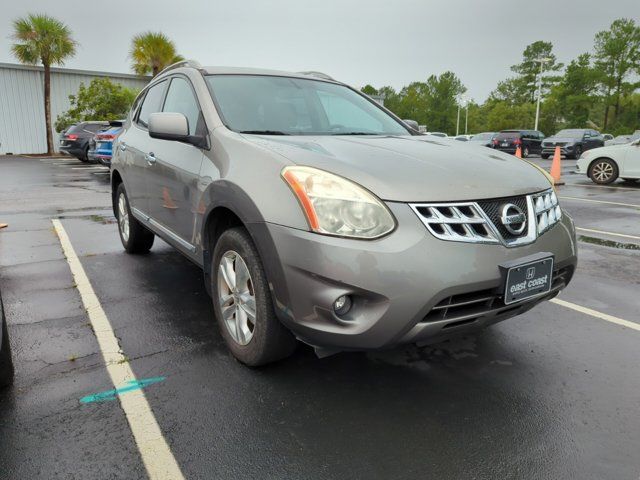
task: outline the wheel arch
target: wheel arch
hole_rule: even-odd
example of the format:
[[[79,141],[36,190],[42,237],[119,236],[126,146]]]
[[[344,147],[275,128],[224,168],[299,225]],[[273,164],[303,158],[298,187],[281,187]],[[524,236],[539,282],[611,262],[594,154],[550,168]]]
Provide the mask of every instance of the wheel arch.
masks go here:
[[[112,208],[115,216],[116,214],[116,201],[115,197],[116,195],[117,189],[120,183],[124,183],[121,175],[117,169],[113,169],[111,173],[111,190]]]

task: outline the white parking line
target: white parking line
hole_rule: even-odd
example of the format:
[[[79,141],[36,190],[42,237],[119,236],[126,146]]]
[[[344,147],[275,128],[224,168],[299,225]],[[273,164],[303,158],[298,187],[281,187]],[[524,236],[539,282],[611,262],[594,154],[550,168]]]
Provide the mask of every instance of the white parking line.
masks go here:
[[[632,235],[617,233],[605,231],[593,229],[584,228],[580,227],[576,227],[576,230],[585,231],[585,232],[594,233],[619,237],[632,239],[636,240],[640,240],[640,236],[636,236]]]
[[[579,312],[588,315],[625,327],[635,330],[640,331],[640,324],[632,322],[607,314],[585,307],[556,298],[549,301],[556,304]]]
[[[562,196],[557,197],[564,200],[571,200],[588,202],[595,203],[608,204],[627,207],[636,208],[640,209],[640,205],[617,202],[598,200],[575,197]]]
[[[122,351],[108,319],[97,297],[64,228],[57,218],[52,221],[76,284],[96,337],[108,372],[115,387],[137,379]],[[124,412],[150,479],[182,480],[184,477],[163,435],[142,389],[119,395],[119,400]]]
[[[584,187],[591,188],[602,188],[614,190],[627,190],[636,191],[640,192],[640,188],[627,187],[619,186],[601,185],[579,184],[567,184],[566,187],[575,187],[580,188]]]

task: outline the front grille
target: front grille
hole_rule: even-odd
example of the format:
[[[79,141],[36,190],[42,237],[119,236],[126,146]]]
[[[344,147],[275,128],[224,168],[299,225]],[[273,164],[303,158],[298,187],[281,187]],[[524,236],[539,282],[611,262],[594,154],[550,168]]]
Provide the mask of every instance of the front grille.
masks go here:
[[[527,213],[528,211],[527,200],[525,196],[520,196],[516,197],[511,197],[489,200],[482,200],[477,202],[504,239],[513,239],[526,236],[528,232],[526,228],[520,235],[515,235],[507,230],[500,219],[501,213],[501,207],[505,204],[511,203],[519,207],[523,212]]]
[[[420,323],[428,323],[446,321],[445,329],[464,324],[472,323],[485,316],[503,315],[511,311],[516,310],[536,299],[526,300],[520,303],[509,305],[504,304],[502,293],[495,289],[487,289],[449,296],[438,303],[423,319]],[[554,269],[551,291],[546,295],[552,295],[566,286],[570,280],[573,272],[573,266]]]
[[[566,142],[543,142],[542,146],[545,147],[552,147],[559,146],[561,147],[566,145],[568,143]]]
[[[507,247],[513,247],[529,244],[561,219],[561,211],[557,202],[557,197],[551,189],[536,194],[497,198],[476,201],[441,203],[413,203],[409,205],[431,234],[440,240],[474,243],[494,244],[499,243]],[[510,204],[512,205],[505,211],[511,230],[523,230],[519,233],[513,233],[504,225],[502,217],[503,209]],[[542,196],[545,206],[544,210],[535,210],[534,201]],[[526,216],[526,224],[520,217],[518,209]],[[551,206],[546,206],[547,200],[553,201]]]

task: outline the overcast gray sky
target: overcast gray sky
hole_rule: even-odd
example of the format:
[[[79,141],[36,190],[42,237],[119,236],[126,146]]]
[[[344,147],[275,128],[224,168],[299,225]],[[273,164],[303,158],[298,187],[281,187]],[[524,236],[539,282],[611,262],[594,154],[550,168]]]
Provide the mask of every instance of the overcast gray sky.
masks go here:
[[[472,98],[482,102],[499,81],[509,76],[509,66],[518,62],[525,45],[540,39],[553,42],[559,59],[566,63],[577,55],[592,48],[594,33],[608,27],[613,20],[621,17],[638,18],[638,0],[509,0],[465,0],[449,1],[409,0],[270,0],[182,0],[112,0],[83,2],[76,0],[0,0],[2,4],[0,22],[0,62],[16,62],[10,52],[11,20],[30,12],[46,12],[66,22],[80,45],[76,57],[66,63],[71,68],[124,72],[131,72],[127,55],[131,37],[137,33],[148,30],[162,31],[175,41],[179,53],[207,65],[245,66],[292,70],[320,70],[357,87],[370,83],[375,86],[390,85],[396,88],[450,70],[456,73],[467,87]]]

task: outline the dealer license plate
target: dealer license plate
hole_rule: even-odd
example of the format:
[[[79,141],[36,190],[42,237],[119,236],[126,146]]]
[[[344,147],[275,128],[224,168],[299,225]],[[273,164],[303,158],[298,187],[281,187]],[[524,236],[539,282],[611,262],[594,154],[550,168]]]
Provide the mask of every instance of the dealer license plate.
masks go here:
[[[508,305],[514,303],[549,292],[551,290],[553,270],[553,257],[543,259],[512,267],[507,272],[504,299],[504,303]]]

